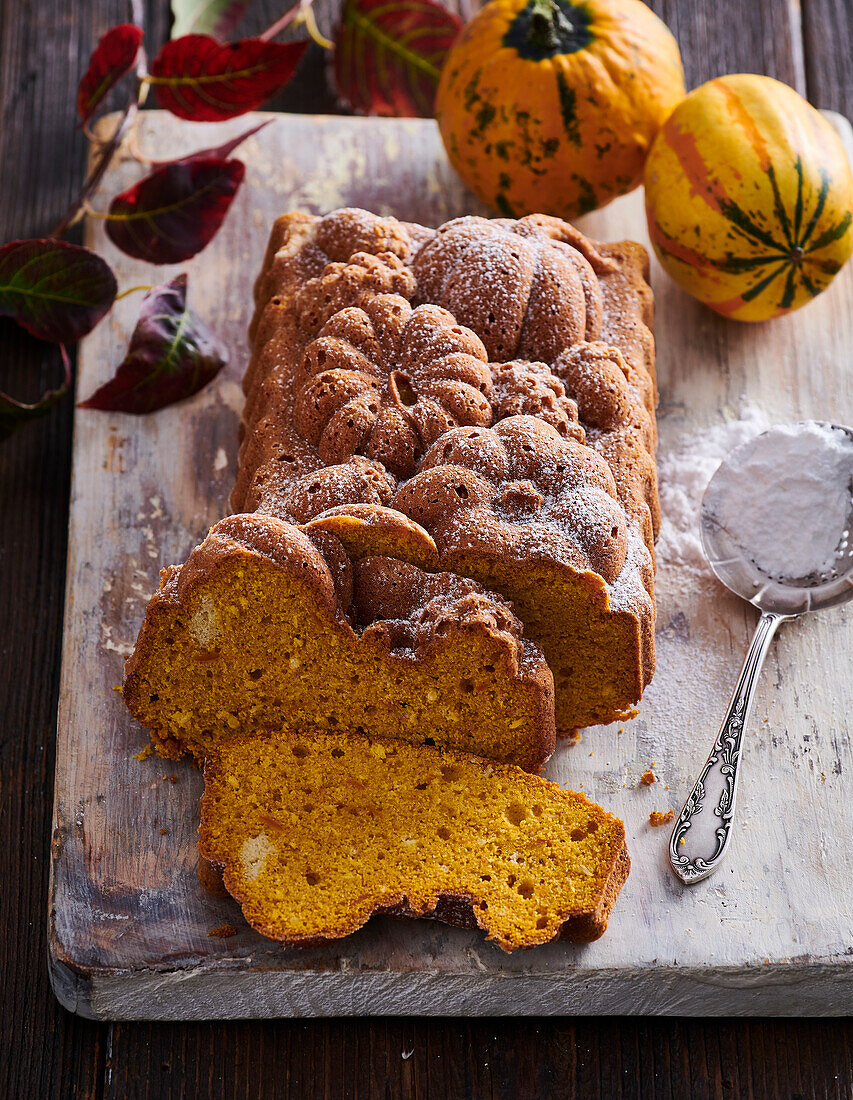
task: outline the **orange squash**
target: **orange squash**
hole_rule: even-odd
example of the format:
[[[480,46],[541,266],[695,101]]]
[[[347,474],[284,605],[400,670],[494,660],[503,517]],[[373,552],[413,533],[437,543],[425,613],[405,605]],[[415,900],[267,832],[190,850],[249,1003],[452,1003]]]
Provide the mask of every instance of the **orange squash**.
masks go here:
[[[688,292],[723,315],[746,321],[765,320],[801,307],[827,287],[853,249],[853,175],[840,138],[831,125],[790,87],[768,77],[734,74],[713,80],[692,91],[675,110],[653,143],[645,168],[646,204],[650,237],[663,268]]]
[[[451,163],[474,193],[501,214],[516,217],[539,211],[569,219],[601,206],[639,184],[647,151],[659,127],[685,94],[680,53],[672,34],[641,0],[492,0],[467,24],[445,60],[436,97],[436,115]]]

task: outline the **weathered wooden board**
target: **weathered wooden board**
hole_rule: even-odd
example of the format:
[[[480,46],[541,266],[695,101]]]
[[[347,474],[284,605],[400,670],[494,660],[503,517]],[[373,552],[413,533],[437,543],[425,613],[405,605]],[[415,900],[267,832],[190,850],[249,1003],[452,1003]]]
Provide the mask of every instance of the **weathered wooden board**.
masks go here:
[[[197,886],[195,836],[201,779],[193,767],[133,758],[148,739],[129,717],[115,688],[161,565],[182,559],[224,510],[233,475],[251,287],[274,215],[295,206],[317,212],[355,204],[431,225],[478,208],[447,166],[433,122],[274,116],[274,123],[243,146],[247,179],[216,241],[188,265],[190,299],[232,348],[232,363],[216,383],[189,402],[146,418],[77,411],[62,684],[58,731],[50,930],[52,979],[59,999],[73,1010],[100,1018],[194,1018],[284,1015],[658,1013],[689,1014],[846,1014],[853,1008],[853,878],[850,874],[853,675],[853,632],[842,608],[784,628],[774,646],[759,690],[754,735],[748,738],[741,794],[742,822],[725,869],[706,883],[684,890],[666,868],[668,830],[649,827],[649,811],[679,808],[710,745],[754,623],[755,612],[693,572],[659,569],[658,672],[636,719],[624,725],[585,731],[579,744],[561,744],[546,773],[603,803],[626,821],[633,867],[605,937],[591,946],[552,945],[508,958],[477,935],[430,923],[378,919],[338,946],[303,952],[284,950],[247,929],[234,902],[210,898]],[[853,423],[853,264],[817,302],[787,318],[751,327],[723,321],[688,298],[654,268],[662,456],[750,403],[777,421],[812,416]],[[109,376],[126,346],[139,296],[121,302],[81,349],[79,392],[85,396]],[[221,141],[252,122],[251,118],[200,129],[151,112],[140,120],[139,145],[159,156]],[[636,192],[585,220],[584,229],[600,238],[645,237],[641,195]],[[87,240],[115,265],[123,287],[151,281],[151,270],[116,253],[94,220]],[[104,197],[140,177],[140,166],[128,158],[117,163],[104,185]],[[643,787],[638,778],[654,760],[660,784]],[[226,939],[208,935],[227,922],[237,931]]]

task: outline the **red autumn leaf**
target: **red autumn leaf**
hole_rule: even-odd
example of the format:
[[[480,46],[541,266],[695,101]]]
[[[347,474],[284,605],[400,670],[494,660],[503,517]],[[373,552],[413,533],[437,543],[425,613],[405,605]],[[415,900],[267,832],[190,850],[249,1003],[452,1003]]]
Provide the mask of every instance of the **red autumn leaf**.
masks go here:
[[[79,85],[77,101],[77,111],[82,123],[87,122],[110,90],[135,64],[143,38],[143,30],[132,24],[121,24],[112,28],[103,35],[91,57],[88,68]]]
[[[178,163],[184,164],[193,161],[212,158],[221,159],[227,159],[236,148],[251,136],[272,123],[274,119],[269,119],[254,126],[219,146],[207,148],[193,153],[179,159]],[[145,159],[152,166],[160,167],[176,162],[172,160],[158,161]]]
[[[220,371],[228,359],[227,349],[208,327],[186,304],[187,275],[181,274],[171,281],[154,288],[146,295],[125,357],[113,378],[80,404],[81,408],[123,412],[140,415],[158,410],[190,396],[206,386]]]
[[[273,43],[256,38],[223,44],[206,35],[190,34],[166,43],[160,51],[151,66],[149,81],[154,86],[158,104],[179,117],[196,121],[221,121],[258,108],[291,78],[308,42]]]
[[[386,116],[431,117],[439,76],[447,53],[462,26],[462,20],[432,0],[407,0],[403,3],[389,3],[385,0],[345,0],[336,32],[333,71],[337,95],[343,104],[360,113]]]
[[[20,402],[4,393],[0,392],[0,441],[5,440],[25,423],[43,416],[66,395],[71,378],[71,364],[66,348],[59,344],[64,368],[64,380],[56,389],[47,391],[37,402],[30,404]]]
[[[160,167],[131,188],[115,197],[110,205],[106,227],[107,233],[115,245],[127,254],[154,264],[178,263],[190,258],[206,246],[218,230],[244,177],[245,167],[240,160],[209,157],[173,162]]]
[[[86,248],[55,239],[31,239],[12,242],[0,248],[0,316],[11,317],[37,338],[59,343],[73,343],[90,331],[111,307],[117,291],[116,280],[108,264],[100,257]]]
[[[228,38],[239,22],[252,0],[173,0],[171,5],[174,17],[171,38],[177,38],[190,33],[209,34],[221,41]]]

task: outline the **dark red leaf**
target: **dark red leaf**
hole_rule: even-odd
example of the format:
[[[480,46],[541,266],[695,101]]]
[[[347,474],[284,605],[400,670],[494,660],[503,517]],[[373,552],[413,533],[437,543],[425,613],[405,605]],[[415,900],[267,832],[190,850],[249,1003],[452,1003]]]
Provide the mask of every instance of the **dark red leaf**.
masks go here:
[[[439,77],[447,52],[462,26],[462,20],[432,0],[407,0],[403,3],[390,3],[386,0],[345,0],[341,13],[341,22],[336,31],[333,71],[337,94],[343,104],[360,113],[386,116],[431,117]]]
[[[84,408],[140,414],[152,412],[186,398],[199,391],[217,375],[228,359],[227,349],[208,327],[186,304],[187,275],[181,274],[170,282],[153,288],[146,296],[125,357],[113,378],[79,406]]]
[[[0,315],[9,316],[38,338],[59,343],[74,343],[91,330],[111,307],[117,291],[117,284],[111,269],[103,259],[86,248],[55,239],[32,239],[12,242],[0,248]]]
[[[112,242],[127,254],[154,264],[176,263],[190,258],[206,246],[218,230],[244,177],[245,167],[241,160],[211,157],[170,163],[156,170],[133,187],[115,197],[110,205],[106,229]]]
[[[112,28],[103,35],[91,57],[88,68],[79,85],[77,101],[77,112],[83,124],[90,119],[109,91],[135,64],[143,38],[143,30],[132,24],[121,24]]]
[[[36,403],[30,404],[20,402],[4,393],[0,392],[0,441],[5,440],[25,423],[43,416],[66,395],[71,377],[71,366],[66,347],[60,346],[64,369],[64,380],[58,388],[46,392]]]
[[[159,167],[174,163],[180,163],[185,164],[192,161],[214,158],[221,159],[227,159],[234,150],[247,139],[271,123],[274,119],[269,119],[254,126],[232,139],[217,147],[205,148],[181,158],[177,161],[171,160],[158,161],[146,160],[148,164]]]
[[[172,0],[172,8],[174,19],[171,36],[175,39],[190,33],[209,34],[221,41],[227,40],[241,19],[251,0]]]
[[[304,52],[308,42],[272,43],[256,38],[221,44],[210,36],[190,34],[166,43],[151,65],[150,83],[154,85],[158,104],[179,117],[197,121],[217,121],[227,119],[257,108],[290,79]]]

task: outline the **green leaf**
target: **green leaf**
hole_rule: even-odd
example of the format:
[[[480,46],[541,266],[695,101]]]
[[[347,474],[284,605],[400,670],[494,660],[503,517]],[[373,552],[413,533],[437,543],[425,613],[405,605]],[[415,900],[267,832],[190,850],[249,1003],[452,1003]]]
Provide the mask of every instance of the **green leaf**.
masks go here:
[[[88,249],[56,239],[31,239],[10,242],[0,248],[0,315],[11,317],[39,339],[60,343],[74,343],[89,332],[111,307],[117,290],[115,277],[106,262]]]
[[[173,25],[171,35],[173,39],[189,34],[207,34],[226,42],[253,0],[172,0]]]
[[[186,303],[187,275],[181,274],[171,281],[154,288],[146,295],[126,355],[112,379],[103,385],[78,407],[142,415],[161,409],[195,394],[212,380],[227,362],[228,350]]]

